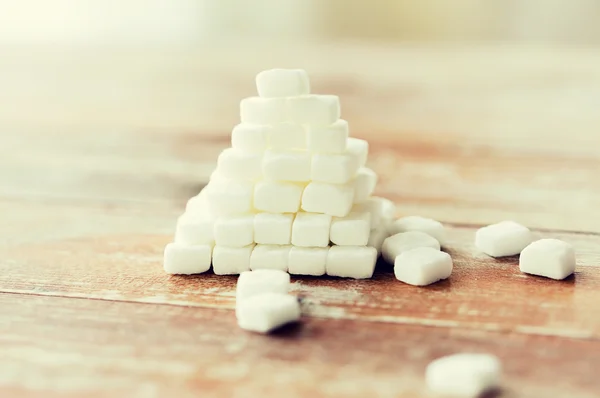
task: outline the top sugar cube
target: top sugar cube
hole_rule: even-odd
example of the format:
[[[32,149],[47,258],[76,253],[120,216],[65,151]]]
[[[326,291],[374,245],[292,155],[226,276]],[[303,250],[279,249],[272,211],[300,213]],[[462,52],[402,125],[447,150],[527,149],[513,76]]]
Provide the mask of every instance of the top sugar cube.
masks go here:
[[[264,98],[285,97],[289,97],[300,96],[309,94],[310,88],[308,74],[303,69],[271,69],[260,72],[256,77],[256,83],[259,96]]]

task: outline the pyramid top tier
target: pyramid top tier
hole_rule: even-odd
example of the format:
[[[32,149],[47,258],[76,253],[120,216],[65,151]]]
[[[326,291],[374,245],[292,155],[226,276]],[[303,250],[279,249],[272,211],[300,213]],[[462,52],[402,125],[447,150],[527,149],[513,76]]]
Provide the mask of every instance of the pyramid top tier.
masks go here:
[[[271,69],[260,72],[256,77],[256,83],[259,96],[263,98],[272,98],[291,97],[307,95],[310,93],[310,86],[308,74],[303,69]]]
[[[241,122],[245,124],[264,125],[274,125],[287,122],[313,126],[328,126],[336,122],[340,117],[340,105],[339,98],[334,95],[311,95],[308,75],[304,70],[296,69],[271,69],[259,73],[256,78],[256,83],[259,96],[250,97],[242,100],[240,106],[240,114]]]

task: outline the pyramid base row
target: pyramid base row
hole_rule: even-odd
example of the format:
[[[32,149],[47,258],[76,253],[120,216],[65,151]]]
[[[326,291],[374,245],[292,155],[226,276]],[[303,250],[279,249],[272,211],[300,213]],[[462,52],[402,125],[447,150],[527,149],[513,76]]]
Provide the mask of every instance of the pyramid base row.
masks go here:
[[[371,278],[384,235],[380,239],[371,246],[344,246],[316,247],[302,247],[290,245],[267,245],[255,244],[242,247],[233,247],[206,245],[198,245],[190,246],[177,243],[171,243],[166,246],[164,254],[164,270],[170,274],[197,274],[207,272],[212,267],[214,273],[218,275],[234,275],[246,271],[261,269],[279,269],[293,274],[319,276],[326,275],[359,279]]]

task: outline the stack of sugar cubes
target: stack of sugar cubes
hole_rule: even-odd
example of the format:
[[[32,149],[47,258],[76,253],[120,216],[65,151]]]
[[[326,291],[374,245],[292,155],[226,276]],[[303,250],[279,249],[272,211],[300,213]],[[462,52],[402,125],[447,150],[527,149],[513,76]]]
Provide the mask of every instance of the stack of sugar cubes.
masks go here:
[[[377,174],[366,166],[369,144],[364,140],[349,137],[348,122],[340,118],[340,105],[338,96],[310,94],[308,74],[303,70],[274,69],[260,72],[255,79],[259,96],[243,99],[240,105],[241,123],[232,130],[232,147],[224,150],[218,157],[217,166],[205,188],[188,202],[185,213],[178,220],[175,238],[165,249],[164,269],[171,274],[192,274],[206,272],[212,266],[215,275],[238,274],[248,270],[275,269],[302,275],[327,275],[356,278],[371,278],[383,240],[388,236],[388,225],[393,221],[395,209],[391,201],[371,196],[377,183]]]

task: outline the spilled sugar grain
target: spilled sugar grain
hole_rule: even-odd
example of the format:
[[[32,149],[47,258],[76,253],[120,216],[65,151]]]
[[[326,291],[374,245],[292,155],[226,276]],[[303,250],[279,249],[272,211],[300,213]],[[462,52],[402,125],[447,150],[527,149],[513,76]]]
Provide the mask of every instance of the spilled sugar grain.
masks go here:
[[[350,286],[346,286],[342,288],[324,285],[315,285],[311,283],[297,281],[291,284],[291,292],[295,292],[300,300],[302,314],[317,317],[338,318],[349,318],[349,315],[344,307],[356,305],[358,303],[364,302],[362,293],[357,289]]]

